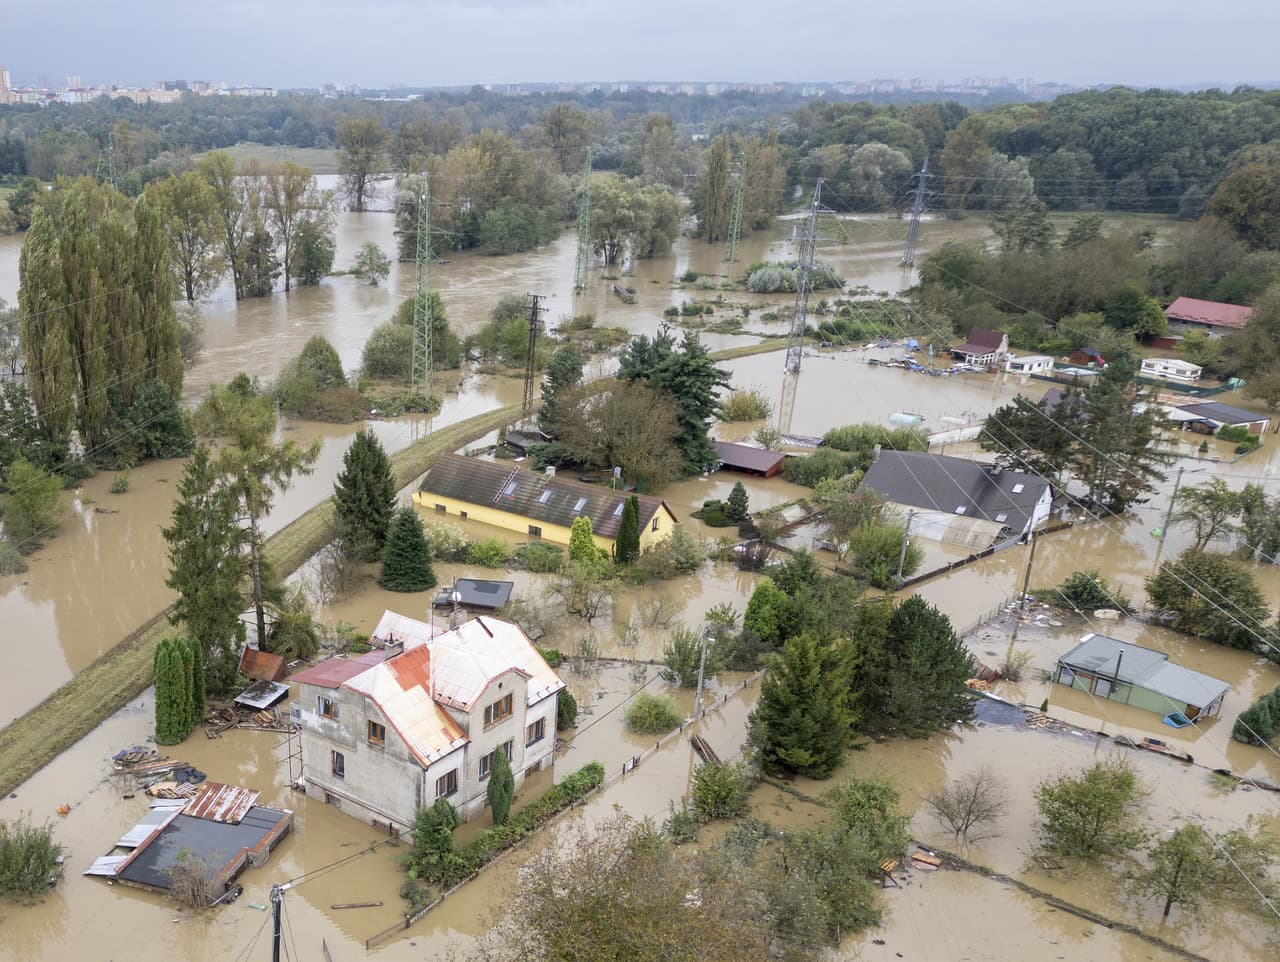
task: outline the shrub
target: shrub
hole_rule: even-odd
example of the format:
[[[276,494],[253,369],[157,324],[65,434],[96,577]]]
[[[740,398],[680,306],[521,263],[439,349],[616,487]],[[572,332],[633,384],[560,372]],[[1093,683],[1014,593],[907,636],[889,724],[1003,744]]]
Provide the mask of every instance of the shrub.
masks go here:
[[[494,825],[502,825],[507,822],[515,789],[513,772],[505,750],[498,748],[492,754],[492,768],[486,791],[486,796],[490,807]]]
[[[1246,744],[1261,745],[1270,744],[1280,733],[1280,685],[1272,691],[1264,694],[1251,706],[1240,713],[1233,727],[1232,739]]]
[[[700,632],[694,631],[683,625],[677,625],[664,647],[664,668],[661,673],[665,680],[676,683],[682,688],[694,688],[697,683],[699,665],[702,664],[702,637]],[[716,640],[709,640],[703,674],[706,679],[713,678],[724,669],[724,644]]]
[[[466,560],[471,543],[464,532],[454,525],[432,523],[424,525],[433,559],[448,562],[458,562]]]
[[[1261,436],[1252,433],[1244,426],[1224,425],[1216,431],[1216,436],[1223,440],[1238,444],[1237,453],[1244,453],[1239,449],[1249,450],[1261,444]]]
[[[745,285],[752,293],[776,293],[795,292],[797,288],[798,262],[781,263],[777,262],[758,262],[748,266],[745,277]],[[835,289],[844,288],[845,281],[831,266],[821,261],[815,261],[810,277],[811,290]]]
[[[1263,597],[1251,572],[1224,554],[1187,550],[1175,560],[1163,562],[1155,576],[1147,579],[1146,588],[1151,606],[1169,621],[1174,629],[1232,647],[1253,650],[1258,646],[1258,629],[1252,626],[1261,625],[1269,616]]]
[[[852,472],[858,467],[858,457],[829,448],[819,448],[813,454],[806,457],[793,457],[786,460],[783,465],[783,475],[788,481],[813,488],[823,480],[839,478]]]
[[[870,466],[876,445],[888,450],[903,451],[925,451],[928,446],[927,438],[916,430],[907,427],[887,428],[872,423],[858,423],[830,429],[823,437],[823,446],[859,456],[858,467],[865,471]]]
[[[351,272],[362,281],[371,286],[376,286],[389,275],[391,264],[389,258],[376,243],[370,241],[365,243],[358,251]]]
[[[876,524],[863,526],[850,533],[848,540],[848,555],[870,584],[877,588],[888,589],[897,588],[897,561],[902,552],[903,539],[907,535],[902,527]],[[909,541],[903,561],[902,572],[904,577],[909,577],[918,569],[923,560],[923,550],[913,541]]]
[[[115,475],[112,480],[110,487],[110,493],[115,494],[122,494],[128,492],[130,479],[128,470]]]
[[[728,504],[718,499],[709,499],[697,510],[692,512],[692,516],[701,520],[710,527],[727,527],[735,525],[737,522],[730,519]]]
[[[386,322],[373,329],[363,348],[361,365],[364,376],[377,379],[396,380],[408,380],[411,372],[413,337],[412,327],[391,322]]]
[[[164,871],[169,883],[169,895],[180,907],[193,910],[207,909],[218,896],[217,872],[209,862],[192,854],[189,850],[184,849],[179,852],[173,865]]]
[[[0,896],[16,900],[32,900],[47,892],[50,886],[61,878],[64,868],[58,861],[63,851],[62,846],[54,841],[52,828],[47,824],[38,827],[30,824],[25,816],[12,821],[0,819]]]
[[[558,695],[556,727],[557,731],[564,731],[576,727],[578,708],[576,700],[568,689],[564,689]]]
[[[542,540],[521,545],[514,554],[514,560],[519,566],[536,573],[558,573],[562,571],[565,563],[565,554],[562,547]]]
[[[1065,775],[1041,782],[1035,790],[1035,799],[1041,818],[1041,829],[1046,846],[1061,854],[1086,858],[1122,857],[1140,844],[1146,836],[1141,827],[1148,793],[1131,764],[1121,759],[1109,759],[1097,763],[1076,775]]]
[[[703,821],[735,818],[746,813],[751,782],[746,769],[741,764],[720,762],[703,764],[695,770],[692,797],[693,809]]]
[[[734,390],[721,401],[718,416],[721,421],[730,422],[761,420],[769,417],[771,412],[771,404],[759,388]]]
[[[477,237],[477,246],[481,253],[493,255],[508,254],[531,250],[555,239],[559,232],[559,224],[553,211],[516,201],[508,197],[501,200],[497,207],[486,212],[481,220]]]
[[[560,667],[564,660],[563,654],[559,649],[537,646],[537,650],[542,658],[547,662],[548,666],[554,669]]]
[[[1118,589],[1112,588],[1106,580],[1095,569],[1086,569],[1073,572],[1064,582],[1050,592],[1043,593],[1052,603],[1066,606],[1078,611],[1090,611],[1106,608],[1117,608],[1127,611],[1131,610],[1129,599]]]
[[[466,556],[468,563],[488,568],[501,568],[506,565],[508,558],[508,550],[506,545],[494,536],[471,544],[468,549]]]
[[[624,715],[625,722],[628,729],[638,734],[647,735],[662,735],[678,727],[683,719],[674,703],[669,697],[642,692],[635,696]]]
[[[628,580],[639,584],[652,580],[667,580],[685,574],[698,572],[707,559],[707,546],[681,525],[677,525],[669,537],[644,551],[625,571]]]
[[[9,540],[0,540],[0,576],[19,574],[27,571],[28,567],[19,550]]]

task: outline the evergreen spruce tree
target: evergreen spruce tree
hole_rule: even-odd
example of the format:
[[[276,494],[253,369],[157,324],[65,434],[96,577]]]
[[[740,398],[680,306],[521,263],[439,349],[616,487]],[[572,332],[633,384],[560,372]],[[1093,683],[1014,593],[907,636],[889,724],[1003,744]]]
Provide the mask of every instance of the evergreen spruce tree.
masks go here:
[[[153,663],[153,678],[156,691],[155,700],[156,743],[162,745],[179,744],[191,730],[188,725],[190,713],[190,691],[178,640],[163,637],[157,646]]]
[[[494,825],[506,824],[514,794],[514,775],[505,751],[500,747],[494,751],[487,793],[487,797],[491,810]]]
[[[338,533],[360,561],[374,561],[381,557],[396,505],[396,490],[390,462],[383,448],[371,430],[366,429],[356,435],[344,456],[343,467],[334,486],[335,520]]]
[[[431,554],[422,523],[416,511],[410,506],[397,511],[392,521],[383,554],[382,571],[378,583],[389,591],[414,592],[425,590],[437,584],[431,563]]]
[[[788,639],[781,654],[772,656],[762,684],[759,700],[749,719],[749,741],[756,751],[763,770],[771,774],[794,773],[816,778],[828,778],[840,762],[847,744],[850,719],[847,684],[835,650],[807,633]]]
[[[187,647],[192,669],[192,685],[190,692],[192,729],[204,719],[206,704],[206,672],[202,645],[194,639],[188,638],[183,640]]]
[[[1232,739],[1246,744],[1265,745],[1273,741],[1280,730],[1280,685],[1271,692],[1264,694],[1251,706],[1240,713],[1233,727]]]
[[[541,403],[538,414],[539,429],[555,437],[558,431],[558,420],[561,416],[560,405],[566,393],[581,382],[583,367],[581,359],[573,347],[564,345],[554,353],[547,367],[541,391]]]
[[[237,519],[237,504],[234,495],[222,487],[208,448],[200,444],[186,464],[179,487],[170,527],[162,530],[169,547],[170,574],[165,583],[178,594],[170,621],[184,626],[186,635],[201,647],[199,663],[204,686],[196,686],[203,708],[203,691],[225,695],[235,684],[238,654],[244,642],[244,626],[238,618],[247,603],[240,586],[244,570]]]
[[[735,483],[726,501],[727,509],[727,518],[736,524],[740,524],[749,518],[749,499],[744,485],[740,481]]]
[[[625,500],[620,520],[614,548],[615,561],[620,564],[629,564],[639,556],[640,549],[639,505],[637,496],[632,495]]]
[[[585,515],[580,515],[572,521],[568,554],[569,560],[594,567],[598,565],[600,558],[600,554],[594,543],[592,524]]]

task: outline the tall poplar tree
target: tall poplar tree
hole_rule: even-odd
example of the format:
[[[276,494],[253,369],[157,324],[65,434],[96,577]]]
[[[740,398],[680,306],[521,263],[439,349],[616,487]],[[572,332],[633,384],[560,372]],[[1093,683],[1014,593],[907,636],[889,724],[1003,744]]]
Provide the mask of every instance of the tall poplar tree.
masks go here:
[[[702,168],[695,187],[693,206],[698,219],[698,228],[703,237],[710,242],[722,240],[727,236],[731,214],[733,187],[731,172],[732,157],[728,135],[722,132],[703,153]]]
[[[396,505],[396,490],[390,462],[383,448],[371,430],[366,429],[356,435],[344,456],[343,467],[334,485],[335,519],[338,534],[359,561],[374,561],[381,557]]]
[[[181,640],[166,637],[161,639],[156,648],[153,664],[153,680],[155,687],[155,738],[158,745],[172,745],[180,743],[190,732],[191,700],[191,690],[188,671],[185,667]]]
[[[223,258],[231,272],[236,300],[245,297],[244,265],[249,229],[247,194],[248,183],[238,176],[234,159],[226,152],[216,151],[202,156],[197,162],[196,171],[212,189],[214,205],[213,215],[220,237]]]
[[[203,684],[197,689],[225,695],[235,683],[238,653],[244,642],[244,627],[238,616],[246,605],[241,586],[244,567],[240,550],[241,533],[237,523],[238,501],[223,485],[208,447],[200,444],[186,464],[173,510],[171,526],[162,530],[169,547],[170,574],[165,583],[178,594],[170,621],[185,626],[185,633],[199,649]]]

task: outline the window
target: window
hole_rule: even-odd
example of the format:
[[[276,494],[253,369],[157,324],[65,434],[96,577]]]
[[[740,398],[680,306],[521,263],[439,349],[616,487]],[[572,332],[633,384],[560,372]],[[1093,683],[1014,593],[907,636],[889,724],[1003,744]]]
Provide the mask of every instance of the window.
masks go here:
[[[537,502],[544,505],[548,503],[553,492],[549,489],[545,489],[540,495]]]
[[[336,703],[329,698],[322,696],[318,696],[318,705],[319,713],[322,717],[334,720],[338,720],[338,707]]]
[[[1018,494],[1023,492],[1026,486],[1022,483],[1016,483],[1011,490],[1013,494]]]
[[[331,751],[331,771],[334,776],[338,778],[345,778],[345,759],[343,753],[336,751]]]
[[[540,526],[534,525],[528,525],[528,534],[533,537],[538,538],[542,538],[542,530]]]
[[[656,514],[652,522],[651,529],[653,532],[657,532],[659,529],[659,521]]]
[[[995,515],[994,520],[999,523],[1003,523],[1007,521],[1008,517],[1007,513],[1002,512]]]
[[[572,511],[576,514],[581,512],[586,505],[588,499],[584,497],[578,499]]]
[[[437,503],[435,506],[435,511],[438,513],[447,513],[446,505]]]
[[[513,756],[513,740],[508,740],[493,751],[482,757],[480,761],[479,772],[479,778],[482,780],[487,779],[491,774],[494,755],[500,750],[504,752],[509,762]]]
[[[508,694],[485,708],[484,717],[484,725],[488,727],[503,720],[512,714],[512,695]]]
[[[445,798],[454,794],[458,791],[458,772],[455,768],[436,780],[436,799]]]
[[[517,490],[517,482],[512,481],[505,486],[502,492],[502,496],[508,498],[512,498]]]
[[[1097,678],[1095,682],[1094,693],[1103,697],[1107,697],[1111,694],[1112,688],[1112,683],[1111,679],[1103,678]]]
[[[615,508],[613,515],[616,517],[620,517],[623,513],[625,502],[620,502]]]
[[[961,505],[956,507],[955,512],[958,515],[964,515],[967,510],[967,506]]]
[[[532,724],[527,727],[526,734],[526,746],[535,744],[543,739],[545,735],[545,719],[540,718]]]
[[[386,734],[386,730],[385,725],[369,719],[368,724],[368,740],[372,745],[381,746],[385,746]]]
[[[1058,681],[1062,684],[1070,686],[1074,684],[1075,678],[1075,674],[1073,670],[1065,665],[1060,669]]]

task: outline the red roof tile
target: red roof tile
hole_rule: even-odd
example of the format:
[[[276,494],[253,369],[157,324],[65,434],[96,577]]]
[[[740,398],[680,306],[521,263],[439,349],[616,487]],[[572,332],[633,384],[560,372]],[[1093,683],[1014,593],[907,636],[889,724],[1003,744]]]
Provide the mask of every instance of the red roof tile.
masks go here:
[[[1173,320],[1238,329],[1243,328],[1253,312],[1250,307],[1220,302],[1202,300],[1186,297],[1179,297],[1165,309],[1166,316]]]

